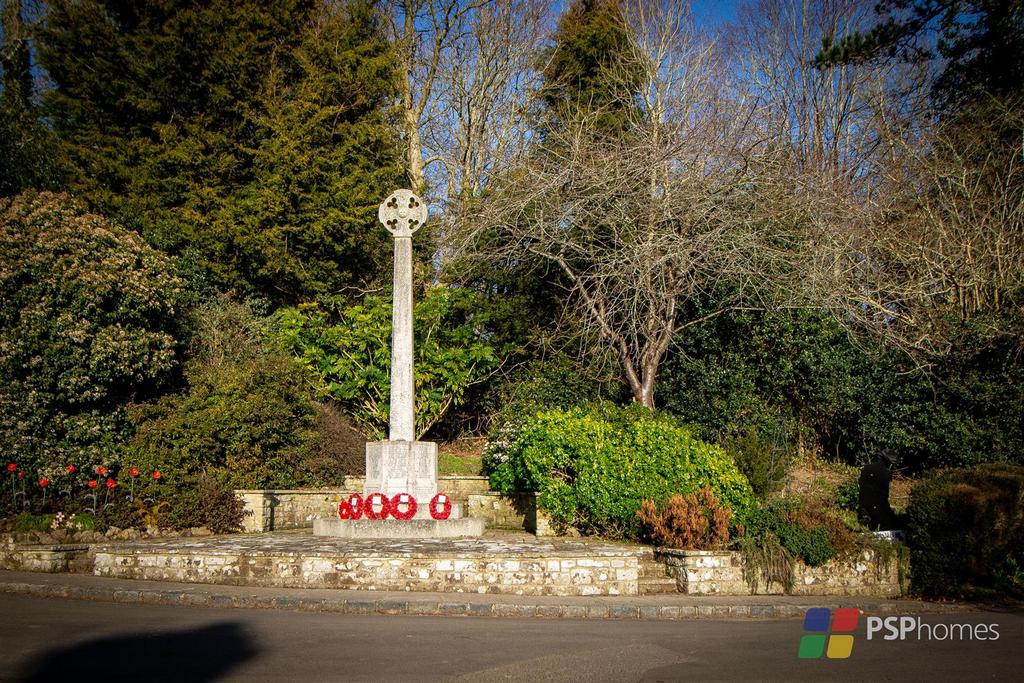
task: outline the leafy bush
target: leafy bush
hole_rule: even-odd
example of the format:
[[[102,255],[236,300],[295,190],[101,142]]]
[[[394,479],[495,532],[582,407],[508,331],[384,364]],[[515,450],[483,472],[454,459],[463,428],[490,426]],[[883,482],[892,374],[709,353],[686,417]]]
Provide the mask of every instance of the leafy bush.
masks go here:
[[[208,475],[204,474],[197,477],[194,485],[180,490],[172,499],[170,509],[166,516],[168,525],[174,528],[206,527],[215,533],[231,533],[239,530],[242,522],[244,505],[241,499],[234,494],[232,487]]]
[[[856,477],[851,477],[840,483],[836,488],[836,492],[835,496],[837,505],[841,510],[856,511],[859,505],[859,479]]]
[[[224,298],[196,310],[196,333],[185,370],[188,387],[182,394],[168,396],[151,405],[137,407],[133,414],[138,430],[123,460],[145,472],[160,470],[164,477],[157,481],[145,477],[138,495],[158,499],[196,487],[200,474],[214,475],[226,486],[234,488],[291,488],[311,483],[309,461],[317,455],[317,410],[310,394],[311,377],[286,352],[274,346],[267,321],[256,316],[249,306]]]
[[[490,415],[490,426],[495,429],[508,422],[514,422],[539,411],[557,408],[566,409],[597,402],[603,399],[613,399],[623,391],[616,372],[614,381],[601,381],[590,376],[591,367],[582,368],[578,362],[563,353],[557,353],[542,359],[531,359],[492,385],[482,400]]]
[[[811,566],[819,566],[851,550],[856,545],[852,532],[845,524],[836,510],[831,509],[819,501],[791,497],[779,499],[761,507],[749,515],[744,534],[752,538],[776,537],[793,559],[802,561]]]
[[[333,316],[315,303],[283,310],[276,314],[281,336],[287,348],[320,378],[320,394],[335,401],[353,416],[366,432],[378,439],[385,434],[389,418],[391,338],[391,303],[389,298],[370,296],[361,304],[341,307]],[[464,400],[468,388],[488,377],[500,364],[500,352],[486,334],[486,316],[474,310],[472,292],[435,287],[415,304],[415,366],[417,435],[422,435],[444,415],[448,409]]]
[[[844,522],[841,512],[819,500],[789,497],[775,500],[750,512],[737,544],[744,556],[745,563],[744,574],[753,591],[762,581],[766,584],[777,583],[788,593],[791,589],[794,576],[794,563],[800,561],[810,566],[820,566],[834,559],[852,556],[865,545]]]
[[[1019,335],[1003,334],[992,338],[992,331],[1007,327],[1004,321],[981,319],[957,323],[953,349],[932,369],[925,371],[895,352],[887,353],[865,368],[860,425],[863,440],[862,453],[873,453],[884,447],[893,450],[906,470],[913,471],[941,467],[968,467],[986,462],[1005,462],[1024,464],[1024,431],[1020,427],[1020,415],[1024,413],[1024,355],[1020,354]]]
[[[492,488],[504,493],[537,491],[539,505],[558,524],[575,527],[585,532],[636,537],[640,531],[637,513],[643,500],[664,501],[674,494],[695,493],[705,486],[741,520],[754,499],[748,482],[721,449],[693,438],[688,431],[664,416],[656,415],[639,406],[620,408],[605,404],[595,407],[545,411],[499,429],[484,448],[485,471],[489,473]]]
[[[689,328],[674,340],[666,356],[658,390],[663,407],[695,427],[697,437],[718,442],[753,432],[771,440],[783,424],[793,440],[831,453],[849,443],[857,414],[860,387],[857,366],[862,356],[845,331],[827,312],[804,309],[773,311],[734,311],[711,316],[703,323]],[[690,303],[696,309],[685,314],[697,320],[719,308],[716,301]]]
[[[911,554],[912,587],[925,596],[954,596],[989,589],[1020,595],[1024,593],[1024,578],[1018,569],[1024,565],[1024,467],[991,464],[969,469],[957,469],[940,471],[916,484],[911,491],[907,515],[907,531]]]
[[[714,495],[708,488],[702,488],[698,494],[672,496],[661,510],[652,500],[643,500],[638,514],[645,537],[657,546],[685,549],[703,550],[723,548],[729,539],[729,525],[731,510],[720,505]]]
[[[969,321],[949,322],[952,344],[948,354],[924,364],[882,344],[878,339],[854,337],[825,311],[803,310],[774,312],[736,311],[714,316],[675,339],[666,355],[657,390],[661,407],[693,426],[697,437],[721,443],[753,430],[770,436],[780,421],[803,447],[852,463],[863,463],[882,448],[893,449],[906,471],[919,471],[934,467],[968,466],[982,462],[1021,462],[1024,457],[1024,430],[1020,430],[1020,416],[1024,411],[1024,355],[1019,353],[1019,318],[978,315]],[[716,309],[713,302],[690,314],[696,319]]]
[[[97,516],[103,528],[115,527],[122,529],[144,526],[141,508],[143,504],[140,499],[137,503],[124,500],[119,496],[108,505],[104,506],[97,511]]]
[[[310,481],[328,484],[339,483],[344,475],[365,475],[365,451],[366,439],[352,423],[351,418],[332,402],[317,404],[317,420],[318,444],[313,454],[303,465]]]
[[[176,345],[178,306],[183,296],[183,284],[169,259],[148,246],[139,236],[82,209],[65,195],[28,193],[0,202],[0,448],[32,477],[48,466],[76,465],[80,470],[99,462],[113,464],[128,431],[124,405],[161,389],[171,379],[177,364]]]
[[[738,468],[747,478],[755,494],[763,499],[783,487],[792,457],[785,439],[784,432],[778,431],[774,439],[765,438],[757,429],[750,428],[745,430],[742,436],[727,439],[724,445],[725,450],[731,455]]]

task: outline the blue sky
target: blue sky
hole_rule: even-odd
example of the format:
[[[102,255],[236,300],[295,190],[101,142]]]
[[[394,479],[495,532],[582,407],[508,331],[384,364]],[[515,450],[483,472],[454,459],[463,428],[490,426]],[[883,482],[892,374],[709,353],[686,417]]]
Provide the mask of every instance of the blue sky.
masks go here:
[[[692,5],[695,18],[700,22],[706,24],[709,28],[713,28],[736,18],[736,7],[740,4],[740,0],[694,0]]]

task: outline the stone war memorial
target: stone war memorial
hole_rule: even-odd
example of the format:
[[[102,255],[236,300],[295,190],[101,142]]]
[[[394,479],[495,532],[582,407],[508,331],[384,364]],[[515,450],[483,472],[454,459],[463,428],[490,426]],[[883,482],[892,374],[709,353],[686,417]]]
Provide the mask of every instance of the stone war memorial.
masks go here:
[[[379,207],[378,218],[394,239],[393,296],[389,427],[388,440],[366,443],[366,491],[341,502],[348,518],[322,518],[314,521],[314,535],[354,538],[411,538],[481,536],[485,527],[483,519],[464,518],[459,505],[453,505],[446,493],[438,490],[437,463],[437,445],[432,442],[418,441],[416,437],[415,412],[412,240],[414,235],[428,220],[428,206],[410,190],[400,189],[393,192]]]

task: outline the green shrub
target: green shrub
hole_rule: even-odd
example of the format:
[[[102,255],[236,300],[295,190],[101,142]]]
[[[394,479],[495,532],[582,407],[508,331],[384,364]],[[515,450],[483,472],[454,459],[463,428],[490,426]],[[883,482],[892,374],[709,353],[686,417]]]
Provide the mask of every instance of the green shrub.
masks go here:
[[[745,531],[745,537],[756,539],[776,539],[794,560],[800,560],[811,566],[819,566],[851,550],[856,542],[852,532],[843,521],[839,512],[816,500],[805,500],[794,496],[776,500],[749,513]]]
[[[184,371],[189,386],[182,394],[168,396],[151,405],[138,407],[134,415],[138,430],[123,458],[124,465],[134,465],[144,472],[161,471],[164,477],[158,482],[143,477],[140,495],[156,499],[192,486],[197,476],[206,473],[220,477],[233,488],[292,488],[310,483],[309,461],[317,456],[317,410],[310,393],[311,377],[282,349],[276,347],[265,320],[256,316],[249,306],[223,298],[196,311],[196,333]]]
[[[836,504],[841,510],[856,511],[859,505],[859,479],[856,477],[852,477],[839,484],[836,488]]]
[[[391,314],[391,297],[368,296],[361,304],[337,306],[333,313],[328,313],[329,305],[308,304],[279,311],[276,320],[283,343],[319,380],[318,390],[321,397],[335,401],[353,417],[365,433],[377,439],[386,433],[389,418]],[[501,351],[488,336],[486,316],[475,309],[474,295],[470,291],[435,287],[415,303],[415,343],[416,425],[417,435],[422,435],[443,417],[447,411],[465,401],[467,389],[489,377],[500,364]]]
[[[201,475],[195,478],[193,485],[182,489],[171,499],[170,509],[166,517],[166,523],[174,528],[206,527],[215,533],[231,533],[239,530],[242,522],[244,505],[241,499],[236,496],[230,486],[207,475]]]
[[[800,559],[810,566],[820,566],[834,558],[836,553],[829,536],[828,530],[823,527],[805,528],[797,524],[789,523],[781,525],[779,532],[780,543],[795,557]]]
[[[655,415],[636,405],[621,409],[604,403],[596,407],[543,411],[499,429],[485,447],[484,464],[493,488],[504,493],[537,491],[539,507],[550,515],[557,524],[575,527],[584,532],[634,537],[640,532],[636,515],[644,498],[660,503],[675,494],[690,494],[706,487],[741,521],[753,498],[749,484],[722,449],[693,438],[688,431],[664,416]]]
[[[144,527],[140,506],[119,496],[108,505],[105,505],[97,511],[97,517],[102,528],[116,527],[120,529]]]
[[[600,381],[591,376],[592,367],[581,367],[577,361],[563,353],[555,353],[544,358],[531,359],[492,384],[482,400],[490,417],[490,424],[496,428],[508,422],[515,422],[543,410],[568,409],[613,398],[622,390],[616,373],[614,382]]]
[[[942,470],[916,484],[911,491],[907,515],[907,531],[911,554],[911,577],[914,590],[926,596],[954,596],[993,589],[1018,595],[1024,594],[1024,582],[1018,567],[1024,566],[1024,467],[992,464],[969,469]]]
[[[792,457],[787,444],[784,430],[776,429],[773,438],[767,438],[754,428],[747,428],[741,436],[726,440],[724,448],[731,456],[739,469],[747,478],[755,494],[762,499],[779,490],[784,484]]]
[[[133,412],[137,432],[121,457],[125,467],[136,466],[142,473],[136,483],[135,498],[151,500],[150,509],[164,501],[170,505],[157,516],[159,524],[173,528],[205,526],[219,533],[238,529],[242,505],[232,493],[232,489],[289,488],[318,484],[331,471],[318,442],[318,408],[311,397],[311,376],[282,349],[277,346],[267,320],[256,315],[250,306],[224,297],[196,310],[195,331],[185,369],[186,389],[180,394],[166,396],[154,404],[139,406]],[[146,510],[129,507],[116,511],[121,522],[142,525]],[[158,481],[151,476],[156,469],[163,475]]]
[[[129,433],[124,407],[167,386],[177,365],[178,310],[184,287],[170,259],[149,247],[140,236],[85,211],[65,195],[27,193],[11,199],[0,200],[0,449],[35,481],[46,469],[75,465],[82,471],[98,463],[115,464],[120,446]]]

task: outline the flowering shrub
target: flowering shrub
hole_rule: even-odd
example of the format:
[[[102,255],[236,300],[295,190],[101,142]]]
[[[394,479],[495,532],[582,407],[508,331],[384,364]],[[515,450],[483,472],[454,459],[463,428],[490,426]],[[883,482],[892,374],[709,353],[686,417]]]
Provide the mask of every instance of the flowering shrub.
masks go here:
[[[754,501],[750,485],[728,456],[716,446],[694,439],[684,427],[640,407],[618,408],[607,404],[588,408],[543,411],[500,430],[484,450],[484,465],[494,489],[505,493],[537,491],[539,506],[558,524],[574,526],[586,532],[635,537],[640,533],[637,513],[644,498],[660,503],[675,494],[689,494],[707,487],[724,506],[731,508],[734,520],[741,522]]]
[[[50,530],[64,530],[70,532],[84,529],[81,521],[76,521],[76,514],[72,513],[67,516],[62,512],[57,512],[54,516],[53,520],[50,525]]]
[[[99,461],[110,463],[125,435],[124,404],[160,387],[176,366],[175,339],[178,304],[183,295],[183,281],[176,276],[169,258],[149,247],[140,236],[81,209],[68,196],[45,193],[29,193],[0,201],[0,447],[27,471],[35,472],[52,463],[80,466]]]

